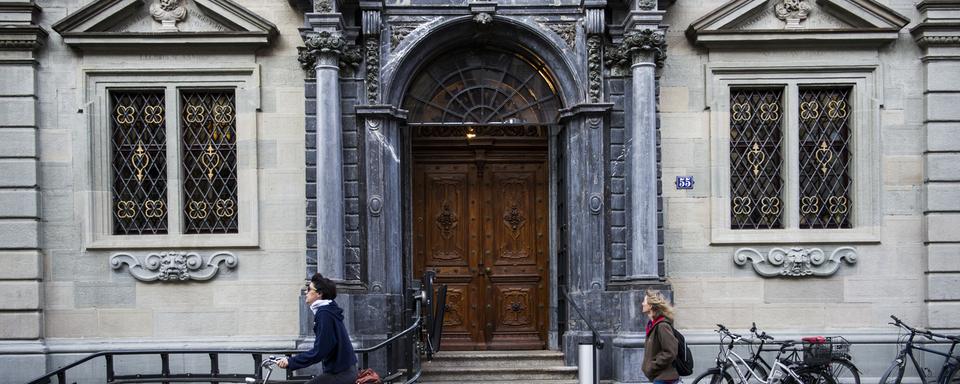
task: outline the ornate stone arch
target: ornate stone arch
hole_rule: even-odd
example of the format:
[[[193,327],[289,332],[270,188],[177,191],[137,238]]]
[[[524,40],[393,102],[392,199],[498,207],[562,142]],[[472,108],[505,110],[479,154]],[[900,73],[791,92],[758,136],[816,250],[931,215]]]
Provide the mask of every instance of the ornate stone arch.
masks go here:
[[[545,31],[521,21],[508,17],[494,16],[492,23],[478,27],[471,17],[463,17],[452,19],[430,29],[429,33],[418,35],[411,34],[407,39],[411,41],[396,59],[386,63],[383,67],[382,74],[385,104],[400,106],[411,81],[420,70],[437,56],[454,49],[467,45],[484,44],[515,52],[535,60],[542,60],[557,84],[562,106],[567,107],[583,102],[586,97],[585,79],[574,57],[564,53],[564,49],[569,50],[561,40],[553,39]],[[426,54],[418,55],[421,51]]]

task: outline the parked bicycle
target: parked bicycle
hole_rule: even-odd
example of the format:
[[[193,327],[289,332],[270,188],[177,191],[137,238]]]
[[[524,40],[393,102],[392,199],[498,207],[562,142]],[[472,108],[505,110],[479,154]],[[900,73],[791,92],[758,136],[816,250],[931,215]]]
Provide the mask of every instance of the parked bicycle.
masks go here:
[[[960,384],[960,354],[955,354],[956,348],[960,341],[960,337],[939,334],[911,327],[903,322],[895,316],[891,315],[894,322],[889,323],[908,333],[900,336],[898,344],[905,343],[889,367],[881,377],[880,384],[901,384],[906,366],[908,355],[920,377],[920,383]],[[933,375],[931,371],[920,365],[914,353],[915,350],[936,354],[945,358],[936,380],[931,380]],[[951,342],[947,353],[916,345],[914,340],[918,334],[932,341],[939,339]]]
[[[765,359],[761,353],[766,352],[778,352],[776,360],[786,365],[791,366],[803,367],[803,373],[817,371],[819,376],[830,376],[835,383],[850,384],[860,384],[860,376],[859,371],[851,361],[847,349],[841,353],[834,347],[841,344],[835,342],[833,338],[811,338],[805,339],[804,359],[800,359],[799,350],[793,348],[794,342],[790,342],[777,348],[765,348],[768,342],[773,342],[774,338],[763,332],[758,332],[755,322],[751,327],[752,339],[738,339],[739,343],[748,346],[750,353],[750,357],[742,360],[743,364],[756,374],[746,378],[754,384],[763,383],[773,366]],[[694,380],[694,384],[710,382],[716,384],[713,379],[733,383],[734,371],[734,365],[728,360],[721,357],[724,352],[722,349],[717,361],[717,366],[702,374]],[[730,332],[726,328],[718,324],[722,328],[716,332]],[[707,376],[711,378],[704,381]]]

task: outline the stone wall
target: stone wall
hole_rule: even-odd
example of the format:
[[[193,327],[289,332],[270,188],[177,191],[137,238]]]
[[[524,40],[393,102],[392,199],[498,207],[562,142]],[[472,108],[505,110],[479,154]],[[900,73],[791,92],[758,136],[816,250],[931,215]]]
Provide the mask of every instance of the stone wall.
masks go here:
[[[156,348],[227,348],[232,347],[291,348],[298,333],[298,295],[305,269],[303,219],[304,195],[303,74],[297,63],[295,46],[301,43],[298,31],[302,15],[286,2],[242,1],[238,2],[278,26],[279,34],[268,47],[241,55],[201,46],[173,51],[144,52],[124,48],[92,52],[67,47],[50,26],[90,2],[47,1],[35,22],[51,34],[33,61],[28,53],[15,65],[2,71],[4,100],[15,85],[17,98],[29,103],[16,114],[2,112],[5,119],[17,117],[17,121],[2,122],[4,133],[9,122],[21,145],[12,146],[9,138],[0,139],[0,160],[34,165],[26,167],[1,167],[14,184],[0,186],[0,213],[2,222],[18,223],[18,231],[0,230],[4,246],[17,249],[0,252],[4,266],[0,275],[0,323],[0,377],[18,382],[46,371],[45,359],[54,367],[96,350]],[[100,191],[92,186],[90,175],[99,159],[90,155],[93,117],[104,101],[90,98],[88,71],[111,70],[126,74],[148,69],[175,70],[195,68],[199,74],[240,67],[253,70],[253,87],[239,106],[254,137],[240,143],[241,170],[255,179],[250,189],[240,189],[240,197],[259,195],[254,201],[258,231],[240,240],[255,246],[238,246],[211,240],[198,247],[182,240],[150,246],[90,246],[91,198]],[[237,268],[223,268],[212,281],[172,283],[136,281],[125,268],[113,270],[108,258],[119,251],[136,255],[167,251],[191,251],[206,256],[218,251],[229,251],[240,259]],[[21,358],[41,350],[10,339],[39,340],[50,355],[38,363]],[[154,87],[158,77],[142,76],[146,87]]]

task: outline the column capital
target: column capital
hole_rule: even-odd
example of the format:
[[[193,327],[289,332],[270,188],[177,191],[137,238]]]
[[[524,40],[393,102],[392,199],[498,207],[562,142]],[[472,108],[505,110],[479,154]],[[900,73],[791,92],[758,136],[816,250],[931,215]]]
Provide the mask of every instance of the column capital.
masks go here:
[[[620,44],[613,49],[609,50],[606,56],[607,65],[613,67],[627,68],[634,64],[643,63],[653,63],[658,67],[662,67],[666,56],[667,45],[664,31],[659,29],[646,28],[625,33]]]
[[[362,57],[359,48],[348,44],[343,38],[342,34],[338,32],[321,31],[314,33],[307,33],[304,38],[305,42],[305,47],[298,47],[298,59],[302,68],[308,71],[314,70],[319,63],[330,62],[337,64],[343,69],[349,67],[356,68],[361,61]]]

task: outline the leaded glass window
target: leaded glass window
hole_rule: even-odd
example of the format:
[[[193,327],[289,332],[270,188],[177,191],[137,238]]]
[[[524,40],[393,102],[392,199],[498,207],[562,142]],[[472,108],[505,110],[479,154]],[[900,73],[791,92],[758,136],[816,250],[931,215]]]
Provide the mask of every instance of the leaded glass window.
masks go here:
[[[238,233],[236,117],[235,96],[232,90],[212,91],[181,91],[180,120],[182,139],[183,201],[184,233]]]
[[[800,228],[850,228],[851,203],[850,198],[851,179],[849,173],[851,153],[850,146],[850,126],[851,108],[849,99],[851,91],[851,87],[799,87],[799,125],[800,205]]]
[[[110,123],[112,182],[112,201],[113,235],[137,235],[166,234],[168,230],[167,219],[167,192],[165,99],[163,90],[148,90],[126,91],[110,91]]]
[[[730,92],[730,156],[731,178],[731,225],[732,229],[760,229],[783,228],[783,209],[782,194],[784,182],[781,174],[783,163],[782,147],[783,143],[783,89],[749,89],[733,88]]]

